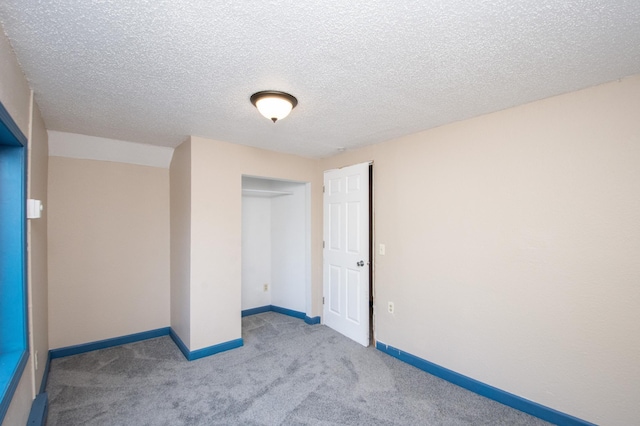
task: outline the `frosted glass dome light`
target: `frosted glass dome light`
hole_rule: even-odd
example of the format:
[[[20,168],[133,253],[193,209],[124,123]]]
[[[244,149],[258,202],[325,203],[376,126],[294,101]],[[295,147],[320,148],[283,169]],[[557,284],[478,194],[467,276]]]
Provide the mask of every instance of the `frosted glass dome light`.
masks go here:
[[[250,97],[252,103],[263,116],[275,122],[286,117],[297,104],[297,99],[293,96],[284,92],[274,91],[262,91],[254,94]]]

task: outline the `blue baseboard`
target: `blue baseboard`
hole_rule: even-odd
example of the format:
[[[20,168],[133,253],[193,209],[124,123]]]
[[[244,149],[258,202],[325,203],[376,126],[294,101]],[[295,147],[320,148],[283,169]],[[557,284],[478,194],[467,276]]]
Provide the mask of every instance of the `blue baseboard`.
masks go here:
[[[253,308],[241,311],[241,316],[244,317],[257,314],[271,311],[271,305],[267,305],[261,307]]]
[[[190,352],[189,361],[191,361],[233,349],[243,346],[243,339],[241,338],[236,339],[218,344]]]
[[[305,315],[304,321],[308,324],[312,325],[319,324],[320,324],[321,320],[321,316],[311,317]]]
[[[170,331],[170,336],[173,341],[183,354],[188,361],[190,352],[188,348],[175,332],[172,328]]]
[[[63,357],[79,354],[101,349],[117,346],[158,337],[169,335],[184,355],[190,361],[242,346],[244,341],[240,338],[194,351],[190,351],[173,330],[169,327],[157,329],[148,331],[109,339],[50,350],[48,359],[44,374],[43,383],[40,389],[42,393],[46,387],[46,382],[48,375],[50,360]]]
[[[297,311],[280,307],[273,305],[271,305],[271,309],[274,313],[275,312],[293,317],[301,319],[304,319],[306,315],[304,312]]]
[[[186,359],[189,360],[189,355],[191,352],[187,347],[182,340],[176,333],[172,328],[169,332],[169,336],[180,350]]]
[[[267,305],[261,307],[253,308],[242,311],[242,317],[248,316],[271,311],[279,313],[304,320],[308,324],[312,325],[320,323],[321,319],[319,316],[314,317],[310,317],[306,315],[306,313],[285,308],[273,305]]]
[[[586,426],[595,426],[594,424],[577,418],[518,396],[494,387],[458,373],[383,343],[376,341],[376,348],[381,351],[411,365],[428,373],[443,379],[478,394],[557,425]]]
[[[171,329],[170,334],[171,338],[176,344],[188,361],[191,361],[236,348],[243,346],[243,339],[241,338],[218,344],[193,351],[190,351],[188,348],[175,332]]]
[[[70,346],[57,349],[53,349],[49,351],[50,358],[53,359],[79,354],[92,351],[121,345],[163,336],[169,335],[170,331],[170,326],[162,328],[134,334],[118,337],[103,340],[89,343]]]
[[[48,412],[48,397],[47,393],[39,393],[33,401],[29,417],[28,416],[27,426],[45,426]]]

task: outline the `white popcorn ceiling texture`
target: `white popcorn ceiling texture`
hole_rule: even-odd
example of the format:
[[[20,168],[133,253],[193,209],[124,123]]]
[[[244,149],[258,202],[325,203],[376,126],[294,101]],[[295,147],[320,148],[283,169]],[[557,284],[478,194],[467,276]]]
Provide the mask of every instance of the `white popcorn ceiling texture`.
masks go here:
[[[640,72],[640,0],[514,0],[470,1],[423,0],[315,1],[272,0],[266,1],[173,0],[1,0],[0,20],[34,92],[48,129],[171,147],[179,145],[189,134],[316,158],[337,154],[339,148],[355,148],[616,79]],[[262,117],[249,101],[250,94],[263,90],[282,90],[297,96],[299,104],[289,117],[275,124]]]

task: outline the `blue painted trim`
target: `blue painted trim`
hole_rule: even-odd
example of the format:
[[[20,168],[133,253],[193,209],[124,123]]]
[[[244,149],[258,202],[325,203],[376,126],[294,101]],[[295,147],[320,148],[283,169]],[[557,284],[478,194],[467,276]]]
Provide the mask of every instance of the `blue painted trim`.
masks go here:
[[[242,317],[258,314],[271,311],[286,315],[297,318],[302,319],[309,325],[320,324],[321,320],[319,316],[314,317],[310,317],[306,315],[306,313],[285,308],[280,307],[273,305],[268,305],[260,307],[253,308],[241,311]]]
[[[0,182],[0,191],[3,195],[0,205],[0,233],[2,241],[0,252],[3,257],[0,272],[0,292],[2,296],[0,312],[0,354],[6,362],[0,365],[0,423],[2,423],[26,365],[29,355],[28,328],[27,284],[26,205],[27,183],[27,139],[2,103],[0,103],[0,168],[2,175]]]
[[[271,310],[278,313],[301,319],[304,319],[306,315],[304,312],[301,312],[276,306],[275,305],[271,305]]]
[[[190,352],[188,348],[180,338],[175,332],[173,329],[170,329],[170,336],[173,341],[183,354],[187,360],[189,360]]]
[[[204,348],[190,352],[189,361],[191,361],[219,353],[225,351],[237,348],[243,346],[243,338],[237,338],[239,339],[232,340]]]
[[[48,412],[48,397],[46,393],[39,393],[33,401],[29,417],[27,422],[27,426],[45,426]]]
[[[218,344],[193,351],[190,351],[188,348],[175,332],[171,328],[170,336],[188,361],[192,361],[198,359],[243,346],[243,339],[241,338]]]
[[[48,377],[50,369],[51,359],[51,355],[49,352],[47,355],[47,359],[43,373],[43,376],[41,384],[39,391],[39,393],[43,393],[45,392],[48,381]]]
[[[15,369],[7,386],[6,392],[4,394],[0,403],[0,424],[1,424],[8,409],[12,398],[19,383],[23,372],[26,366],[29,355],[27,351],[23,351],[20,357]]]
[[[321,320],[321,316],[311,317],[305,315],[304,322],[310,325],[320,324]]]
[[[170,334],[170,327],[165,327],[163,328],[157,329],[109,339],[66,347],[49,350],[50,359],[54,359],[74,355],[121,345],[149,339],[157,337],[165,336]]]
[[[478,394],[557,425],[586,426],[595,426],[594,424],[577,418],[510,393],[499,389],[433,363],[383,343],[376,341],[376,348],[381,351],[413,366],[426,372],[450,382]]]
[[[22,132],[2,103],[0,101],[0,123],[4,124],[0,128],[0,139],[5,140],[9,140],[16,139],[11,144],[11,146],[20,146],[27,147],[27,138]]]
[[[241,311],[241,316],[244,317],[257,314],[271,311],[271,305],[267,305],[261,307],[253,308]]]

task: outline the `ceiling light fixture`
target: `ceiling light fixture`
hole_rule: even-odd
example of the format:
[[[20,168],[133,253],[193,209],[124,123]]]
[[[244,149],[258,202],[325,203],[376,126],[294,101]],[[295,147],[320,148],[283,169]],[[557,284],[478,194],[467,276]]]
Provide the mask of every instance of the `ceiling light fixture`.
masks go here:
[[[297,104],[298,102],[296,98],[290,94],[278,91],[261,91],[254,94],[250,97],[251,102],[263,116],[273,121],[273,123],[286,117]]]

